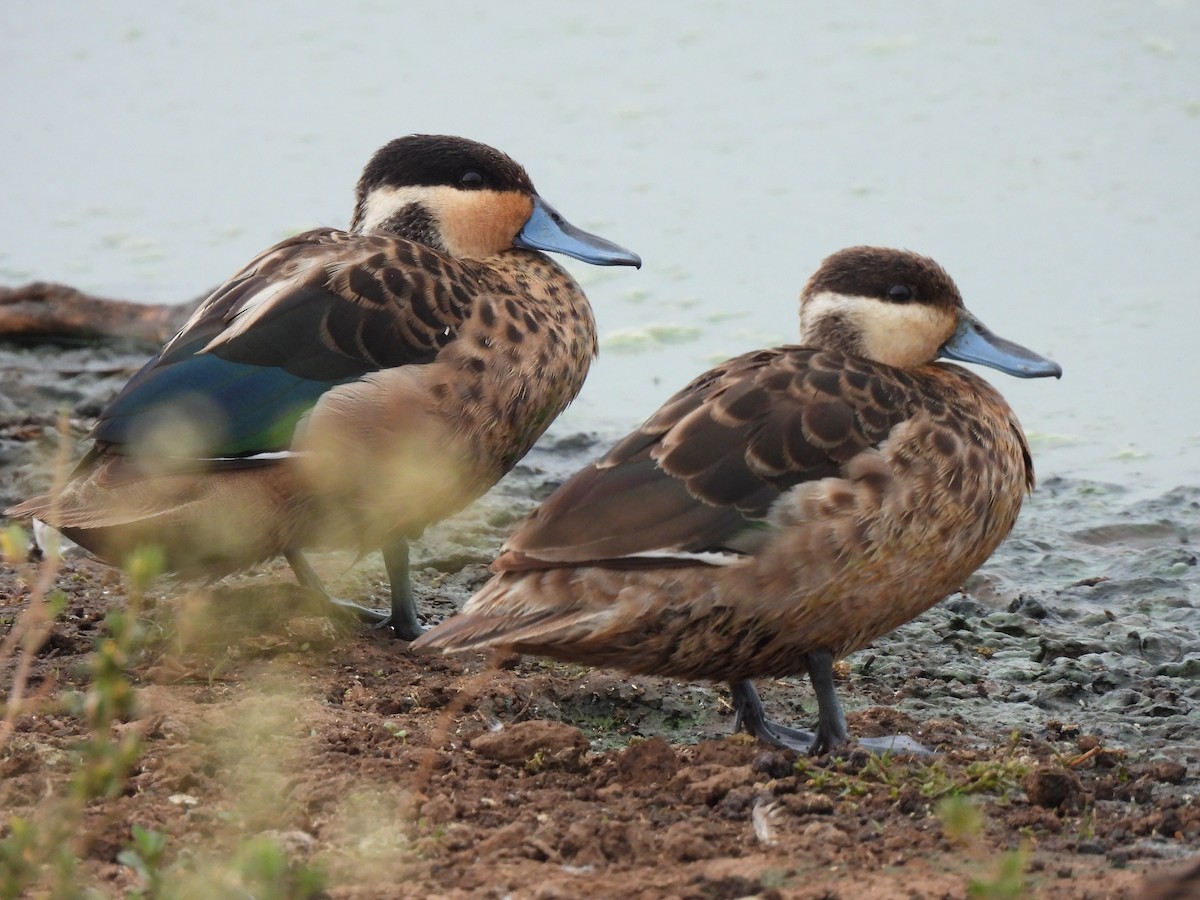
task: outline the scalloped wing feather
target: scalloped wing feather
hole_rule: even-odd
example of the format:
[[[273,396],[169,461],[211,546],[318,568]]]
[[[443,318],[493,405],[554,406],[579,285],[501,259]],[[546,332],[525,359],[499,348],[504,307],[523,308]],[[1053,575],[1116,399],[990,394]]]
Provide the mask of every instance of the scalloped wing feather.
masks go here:
[[[383,369],[431,361],[455,336],[469,313],[471,267],[402,238],[321,229],[298,235],[265,252],[210,296],[176,337],[127,384],[102,415],[91,435],[95,440],[119,444],[140,438],[163,410],[179,411],[212,425],[198,452],[202,455],[234,455],[287,448],[298,421],[328,389]]]
[[[849,460],[884,441],[893,428],[909,416],[909,392],[888,382],[895,370],[833,352],[796,347],[749,353],[701,376],[668,401],[644,426],[620,442],[603,460],[580,471],[550,497],[512,538],[494,567],[499,571],[619,561],[651,552],[676,552],[682,556],[723,551],[750,553],[770,537],[769,511],[781,496],[798,485],[837,475]]]

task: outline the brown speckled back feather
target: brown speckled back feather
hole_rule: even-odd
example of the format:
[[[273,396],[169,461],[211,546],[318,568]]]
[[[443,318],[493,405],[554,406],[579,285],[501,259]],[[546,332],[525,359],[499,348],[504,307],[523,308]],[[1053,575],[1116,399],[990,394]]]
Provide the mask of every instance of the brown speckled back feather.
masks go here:
[[[230,361],[279,366],[303,377],[334,378],[344,366],[348,374],[431,360],[453,338],[471,310],[474,286],[480,278],[480,264],[456,259],[404,238],[382,234],[357,234],[325,228],[299,234],[261,254],[208,299],[193,316],[182,334],[163,350],[168,361],[176,344],[207,332],[214,336],[208,350]],[[247,297],[270,288],[275,301],[269,305],[241,308]]]
[[[748,551],[761,536],[760,524],[782,494],[803,483],[838,476],[845,464],[867,449],[879,446],[899,423],[916,418],[939,432],[965,428],[963,413],[949,402],[956,388],[999,396],[981,379],[957,367],[931,366],[927,371],[934,377],[914,379],[891,367],[838,353],[801,347],[784,347],[740,356],[692,382],[602,460],[580,471],[540,507],[511,539],[495,566],[498,571],[590,562],[602,563],[649,551],[707,552],[721,550]],[[1020,446],[1027,485],[1032,488],[1032,463],[1018,427],[1011,437]]]

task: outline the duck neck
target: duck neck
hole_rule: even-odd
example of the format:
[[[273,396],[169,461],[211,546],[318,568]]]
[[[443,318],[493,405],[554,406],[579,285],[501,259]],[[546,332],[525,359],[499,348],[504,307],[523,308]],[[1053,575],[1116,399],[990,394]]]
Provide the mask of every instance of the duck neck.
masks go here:
[[[579,392],[598,348],[594,319],[588,299],[571,276],[548,256],[530,251],[511,251],[493,259],[480,279],[485,289],[464,326],[462,338],[446,348],[446,361],[463,402],[460,408],[461,427],[471,435],[472,446],[482,446],[487,462],[505,471],[523,456]]]

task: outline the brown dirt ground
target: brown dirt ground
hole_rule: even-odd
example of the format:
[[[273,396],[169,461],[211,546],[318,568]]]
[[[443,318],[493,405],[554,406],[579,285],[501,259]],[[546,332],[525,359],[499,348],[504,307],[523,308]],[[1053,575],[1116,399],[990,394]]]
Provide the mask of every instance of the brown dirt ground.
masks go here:
[[[83,883],[113,895],[139,886],[136,872],[116,860],[136,823],[169,836],[168,860],[198,859],[266,832],[293,856],[324,871],[331,897],[643,897],[950,898],[970,896],[1137,897],[1160,859],[1144,860],[1146,840],[1196,846],[1200,823],[1179,793],[1184,767],[1106,750],[1076,725],[983,747],[969,745],[954,720],[913,721],[881,705],[849,717],[860,735],[907,731],[938,750],[933,760],[874,760],[859,750],[815,762],[729,735],[728,705],[718,689],[519,659],[417,657],[385,634],[331,617],[280,568],[205,588],[164,586],[147,597],[143,640],[130,668],[137,688],[137,713],[128,725],[144,734],[144,749],[121,797],[91,803],[77,847]],[[0,757],[0,830],[10,814],[31,815],[70,778],[72,749],[87,730],[57,699],[87,688],[86,657],[104,630],[103,615],[123,600],[122,576],[86,558],[67,558],[54,582],[67,596],[67,609],[36,657],[29,684],[41,701],[22,716]],[[993,788],[973,795],[983,815],[979,831],[948,835],[930,794],[950,783],[967,785],[986,768],[999,775]],[[1024,847],[1027,882],[1017,893],[969,893],[971,883],[993,881],[1005,851]],[[21,611],[37,569],[31,565],[0,570],[1,612],[8,623]],[[465,593],[485,575],[476,561],[460,573],[424,567],[422,592]],[[367,562],[337,580],[346,559],[321,559],[335,586],[383,594],[382,573]],[[781,681],[767,686],[763,698],[775,710],[805,692]]]
[[[323,871],[329,897],[724,898],[1199,897],[1200,887],[1149,885],[1200,847],[1195,756],[1162,756],[1160,745],[1108,747],[1080,720],[1008,733],[1003,726],[952,718],[913,720],[892,707],[899,697],[932,695],[920,672],[879,677],[842,666],[840,690],[855,734],[909,733],[937,751],[933,757],[877,760],[855,750],[820,760],[800,759],[729,734],[732,717],[724,689],[521,659],[418,657],[385,634],[333,617],[278,564],[213,586],[159,584],[148,594],[128,672],[136,689],[135,712],[111,732],[141,734],[143,747],[122,793],[89,804],[73,838],[77,883],[102,895],[126,895],[144,886],[137,872],[118,858],[137,825],[166,835],[165,869],[172,896],[251,896],[205,888],[216,866],[257,835],[271,838],[293,861]],[[92,682],[87,663],[106,629],[105,614],[127,603],[124,576],[85,557],[68,555],[52,580],[67,600],[64,612],[32,660],[27,687],[34,700],[17,711],[10,702],[17,658],[0,650],[0,714],[13,717],[14,731],[0,743],[0,840],[11,836],[15,816],[38,820],[67,789],[89,730],[75,709]],[[0,508],[48,484],[56,408],[67,408],[76,437],[144,357],[145,350],[36,347],[0,354]],[[567,438],[539,463],[525,463],[464,518],[440,525],[415,548],[415,586],[429,622],[449,616],[486,577],[486,566],[516,519],[596,449],[594,440]],[[340,595],[382,604],[387,586],[380,562],[330,554],[313,559],[329,586]],[[36,564],[0,565],[0,643],[30,606]],[[810,721],[812,693],[798,680],[759,685],[769,709],[783,721]],[[1024,879],[1004,885],[1000,867],[1018,858]],[[938,797],[958,791],[971,796],[948,811]]]

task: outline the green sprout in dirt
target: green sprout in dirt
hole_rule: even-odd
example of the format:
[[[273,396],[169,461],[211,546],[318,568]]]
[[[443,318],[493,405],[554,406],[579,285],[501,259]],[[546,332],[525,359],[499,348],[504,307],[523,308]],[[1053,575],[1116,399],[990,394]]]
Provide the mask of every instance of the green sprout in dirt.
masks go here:
[[[162,865],[167,845],[167,837],[160,832],[149,830],[135,824],[131,827],[132,839],[130,845],[118,854],[117,861],[135,871],[145,884],[143,889],[132,893],[133,898],[162,896],[167,877]]]
[[[968,896],[982,900],[1019,900],[1029,896],[1029,885],[1025,874],[1028,861],[1028,851],[1024,848],[1005,853],[998,859],[994,876],[986,880],[972,880],[968,887]]]
[[[546,751],[543,749],[538,749],[530,759],[526,761],[523,767],[524,771],[530,774],[536,774],[544,770],[547,765]]]
[[[1029,896],[1026,874],[1028,859],[1028,849],[1024,848],[1002,854],[995,862],[993,875],[987,878],[974,878],[969,883],[967,896],[984,900],[1016,900]],[[968,846],[976,843],[984,832],[984,817],[977,800],[960,794],[951,794],[942,798],[937,805],[937,815],[941,819],[943,832],[948,840],[959,846]]]
[[[796,773],[806,779],[807,786],[812,790],[849,799],[882,794],[897,802],[912,790],[932,802],[951,795],[996,794],[1003,798],[1020,792],[1022,779],[1029,773],[1029,763],[1016,756],[1014,743],[999,757],[972,762],[954,771],[941,758],[903,760],[888,754],[869,756],[864,764],[854,766],[839,757],[818,762],[801,756],[795,764]]]
[[[112,733],[114,724],[131,721],[135,716],[135,690],[129,675],[130,661],[139,633],[137,622],[146,586],[163,571],[163,555],[159,548],[140,548],[127,560],[128,586],[128,604],[126,610],[110,610],[105,617],[105,634],[90,658],[91,685],[83,699],[82,712],[92,734],[83,747],[83,758],[72,782],[72,792],[81,803],[100,798],[111,798],[120,794],[141,751],[141,732],[135,728],[126,729],[119,736]]]
[[[960,846],[973,844],[982,834],[984,826],[984,818],[977,802],[969,797],[955,793],[944,797],[937,803],[936,814],[941,819],[943,832],[949,841]]]
[[[167,841],[166,835],[134,825],[132,843],[118,855],[118,861],[136,872],[143,885],[126,896],[131,900],[198,900],[209,897],[253,897],[259,900],[305,900],[325,895],[325,878],[318,870],[291,862],[277,842],[269,837],[259,836],[246,841],[228,856],[202,860],[189,859],[170,867],[163,866]]]
[[[0,555],[8,565],[16,565],[25,558],[27,554],[28,540],[26,532],[20,525],[11,524],[0,531]]]

